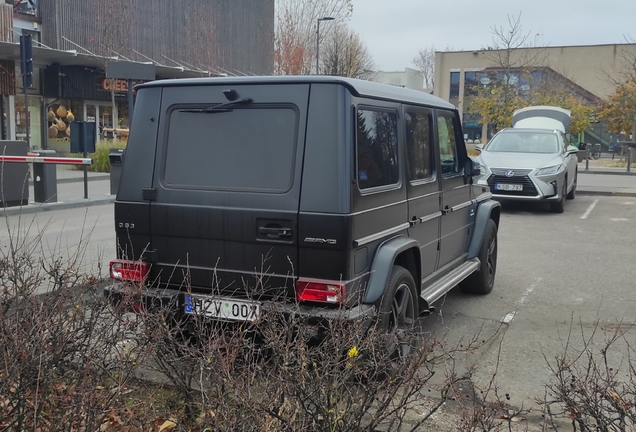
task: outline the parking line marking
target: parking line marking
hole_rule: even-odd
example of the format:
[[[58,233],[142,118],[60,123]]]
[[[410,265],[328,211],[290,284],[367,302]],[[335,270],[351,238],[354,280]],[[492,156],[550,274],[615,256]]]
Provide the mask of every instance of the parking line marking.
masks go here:
[[[501,321],[502,323],[509,324],[512,322],[516,314],[516,311],[512,311],[514,312],[509,312]]]
[[[515,310],[508,313],[502,318],[501,322],[505,324],[511,324],[515,317],[519,306],[523,305],[526,301],[528,297],[542,280],[542,278],[536,278],[534,282],[528,287],[524,293],[516,303],[517,307]]]
[[[588,208],[584,214],[582,215],[580,219],[587,219],[599,201],[597,198]]]

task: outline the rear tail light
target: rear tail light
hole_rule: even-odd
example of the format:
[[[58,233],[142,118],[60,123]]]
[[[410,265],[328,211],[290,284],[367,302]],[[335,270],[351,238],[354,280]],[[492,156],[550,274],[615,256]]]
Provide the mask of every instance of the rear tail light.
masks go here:
[[[110,262],[110,277],[117,280],[126,281],[140,282],[145,279],[149,269],[149,264],[144,262],[136,261],[116,260]]]
[[[309,279],[299,279],[296,283],[296,293],[298,301],[307,301],[328,303],[335,304],[340,304],[344,302],[346,293],[345,289],[345,285],[343,282],[335,281],[315,280]]]

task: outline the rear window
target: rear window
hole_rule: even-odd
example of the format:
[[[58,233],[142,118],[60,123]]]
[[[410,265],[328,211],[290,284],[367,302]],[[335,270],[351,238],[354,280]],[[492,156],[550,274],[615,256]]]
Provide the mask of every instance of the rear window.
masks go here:
[[[296,146],[298,111],[292,106],[251,106],[216,112],[191,112],[206,107],[196,106],[182,106],[172,109],[169,113],[168,137],[163,179],[164,183],[173,187],[200,189],[248,191],[279,193],[287,192],[292,187]]]

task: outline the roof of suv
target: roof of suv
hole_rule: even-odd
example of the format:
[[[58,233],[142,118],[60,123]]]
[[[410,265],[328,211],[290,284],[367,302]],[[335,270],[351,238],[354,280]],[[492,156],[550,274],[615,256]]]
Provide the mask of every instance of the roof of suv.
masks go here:
[[[364,80],[331,76],[250,76],[246,77],[195,78],[162,80],[158,80],[138,85],[136,88],[177,86],[210,85],[212,84],[231,85],[274,84],[294,84],[331,83],[345,85],[355,95],[387,100],[396,100],[434,106],[449,109],[456,109],[453,105],[437,97],[421,91]]]

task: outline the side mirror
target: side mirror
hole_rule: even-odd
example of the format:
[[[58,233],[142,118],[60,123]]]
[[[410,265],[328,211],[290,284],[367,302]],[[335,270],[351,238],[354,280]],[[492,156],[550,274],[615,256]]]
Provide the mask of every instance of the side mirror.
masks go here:
[[[572,155],[577,154],[579,150],[577,147],[570,145],[566,148],[566,154],[568,155]]]
[[[475,161],[471,158],[469,157],[466,163],[465,169],[464,171],[466,176],[468,176],[472,177],[477,176],[481,174],[480,164]]]
[[[483,144],[476,144],[475,146],[475,150],[481,152],[483,151]]]

